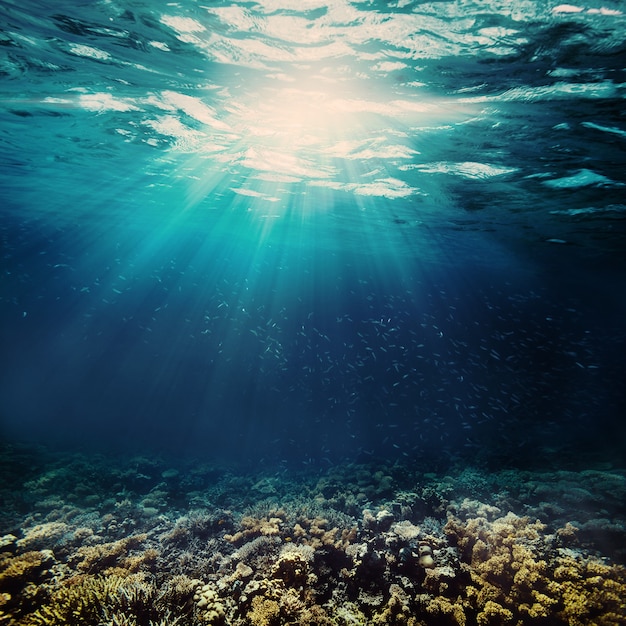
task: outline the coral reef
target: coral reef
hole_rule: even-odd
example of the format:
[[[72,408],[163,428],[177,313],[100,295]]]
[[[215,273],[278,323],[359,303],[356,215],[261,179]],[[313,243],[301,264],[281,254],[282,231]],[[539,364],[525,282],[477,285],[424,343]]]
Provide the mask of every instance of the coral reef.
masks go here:
[[[510,513],[491,521],[481,516],[464,522],[452,516],[445,528],[446,533],[459,548],[470,579],[463,591],[463,604],[469,614],[475,614],[478,624],[532,623],[549,617],[553,622],[577,626],[592,623],[600,625],[619,624],[626,614],[626,568],[619,565],[608,565],[595,558],[572,557],[561,549],[555,549],[553,536],[545,534],[546,524]],[[555,533],[561,537],[572,534],[572,524]]]
[[[396,466],[348,464],[320,473],[234,474],[201,464],[181,466],[135,456],[127,465],[81,456],[38,463],[20,487],[28,507],[9,493],[0,539],[0,623],[10,626],[59,626],[63,624],[122,626],[273,626],[295,624],[323,626],[382,625],[401,626],[582,625],[613,626],[626,623],[626,510],[626,480],[619,470],[541,473],[505,471],[494,473],[466,467],[440,474]],[[69,475],[76,470],[83,473],[75,489]]]

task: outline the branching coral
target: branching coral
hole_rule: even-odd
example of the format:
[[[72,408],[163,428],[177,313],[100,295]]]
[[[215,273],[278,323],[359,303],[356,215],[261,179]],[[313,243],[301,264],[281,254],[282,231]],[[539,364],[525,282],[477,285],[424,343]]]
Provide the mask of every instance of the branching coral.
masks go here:
[[[443,624],[447,626],[465,626],[467,622],[465,607],[461,598],[453,599],[443,596],[435,596],[428,594],[418,594],[416,597],[417,613],[424,618],[425,624]]]
[[[240,521],[241,530],[233,534],[227,534],[223,537],[228,541],[235,544],[240,544],[248,539],[261,536],[266,536],[268,537],[280,535],[286,516],[284,510],[274,510],[266,516],[261,518],[249,516],[244,516]]]
[[[300,615],[298,622],[299,626],[336,626],[337,622],[329,616],[327,612],[321,607],[317,605],[314,605],[303,610]]]
[[[53,593],[47,603],[24,620],[24,624],[30,626],[62,626],[68,624],[96,625],[104,616],[105,611],[109,609],[112,614],[118,608],[121,587],[128,582],[125,578],[115,575],[113,576],[79,576],[68,580]]]
[[[98,626],[103,623],[113,626],[146,626],[164,621],[168,624],[176,624],[191,614],[192,607],[187,603],[191,591],[186,581],[172,582],[162,589],[158,589],[155,581],[144,574],[115,573],[108,575],[79,575],[64,581],[54,590],[39,609],[27,615],[19,622],[19,626],[66,626],[70,624],[79,624],[83,626]]]
[[[180,611],[185,613],[192,608],[193,597],[198,587],[198,581],[190,578],[184,575],[177,575],[165,581],[163,585],[159,588],[157,601],[160,605]]]
[[[113,542],[81,547],[75,552],[74,559],[78,570],[89,574],[104,573],[109,569],[116,567],[133,572],[152,567],[157,555],[156,550],[152,548],[138,550],[147,537],[145,534],[139,534]],[[131,554],[132,550],[136,553]]]
[[[410,601],[406,592],[398,584],[391,584],[389,591],[389,598],[383,611],[375,615],[373,620],[373,624],[403,626],[409,624],[409,620],[414,624],[416,619],[411,617]]]
[[[544,525],[510,513],[489,523],[485,518],[474,518],[463,524],[458,518],[451,518],[445,528],[447,534],[460,548],[472,579],[464,590],[464,604],[467,612],[475,614],[478,625],[539,622],[546,619],[571,626],[580,626],[591,623],[608,626],[623,623],[626,619],[626,568],[606,565],[588,558],[577,560],[571,557],[552,554],[552,547],[543,533]]]
[[[101,508],[79,509],[46,488],[47,501],[25,520],[4,525],[13,534],[0,538],[0,623],[9,626],[191,626],[278,626],[286,623],[307,626],[546,626],[615,626],[626,623],[626,570],[608,559],[620,559],[618,543],[626,526],[618,510],[598,508],[583,514],[547,504],[545,495],[554,491],[529,485],[525,500],[512,493],[511,480],[521,480],[518,474],[503,476],[503,489],[483,502],[472,499],[496,482],[466,471],[460,476],[408,475],[405,479],[398,468],[350,465],[344,472],[330,468],[327,479],[306,471],[308,483],[292,480],[287,472],[259,479],[225,476],[220,486],[194,483],[197,491],[179,494],[180,509],[169,509],[162,515],[147,514],[147,506],[161,506],[172,493],[169,485],[182,485],[181,476],[155,469],[152,492],[143,488],[141,497],[121,484],[109,495],[99,493]],[[595,491],[587,485],[580,492],[567,482],[568,502],[595,502]],[[199,509],[182,515],[194,498]],[[228,500],[233,512],[213,507]],[[508,510],[532,513],[533,517],[519,517]]]
[[[567,556],[557,558],[554,574],[559,598],[557,615],[570,626],[581,626],[592,623],[599,625],[606,626],[626,623],[626,570],[623,566],[607,565],[595,560],[580,561]]]
[[[70,531],[71,527],[67,523],[55,521],[36,525],[25,530],[22,538],[17,541],[17,547],[21,550],[30,550],[48,548],[52,546],[61,538]]]
[[[356,527],[347,528],[341,529],[337,527],[328,528],[329,523],[326,518],[318,517],[311,519],[301,515],[293,527],[293,538],[316,549],[324,547],[334,548],[339,550],[347,548],[345,547],[356,538],[357,531]]]

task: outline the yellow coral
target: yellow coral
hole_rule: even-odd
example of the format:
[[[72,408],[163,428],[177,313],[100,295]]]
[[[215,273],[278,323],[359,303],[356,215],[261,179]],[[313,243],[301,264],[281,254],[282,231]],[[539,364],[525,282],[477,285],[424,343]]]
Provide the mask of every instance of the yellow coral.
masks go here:
[[[511,623],[513,619],[513,615],[511,611],[492,601],[488,601],[485,605],[482,610],[477,616],[477,622],[479,626],[499,625],[504,624]]]
[[[76,558],[81,559],[77,564],[77,568],[84,573],[96,574],[105,572],[108,568],[121,567],[130,571],[137,571],[142,561],[139,555],[130,556],[130,551],[139,547],[148,536],[144,534],[139,534],[113,542],[89,546],[83,546],[76,551]],[[153,550],[146,551],[148,562],[153,561],[156,556]]]
[[[298,619],[300,613],[304,607],[304,603],[300,597],[300,594],[293,589],[288,589],[280,596],[280,610],[285,619],[292,621]]]
[[[247,616],[248,621],[251,626],[275,626],[279,624],[280,612],[280,605],[274,600],[268,599],[261,596],[256,596],[252,601],[252,607]]]
[[[466,622],[466,616],[462,604],[453,601],[443,596],[438,596],[431,599],[425,607],[428,614],[434,616],[444,616],[450,618],[453,624],[460,626],[465,626]]]
[[[556,534],[561,541],[566,544],[571,544],[576,542],[577,540],[579,529],[568,521],[565,526],[561,528],[557,529]]]
[[[304,610],[300,615],[298,622],[299,626],[335,626],[337,622],[329,617],[323,608],[317,605],[314,605]]]
[[[626,603],[622,600],[626,595],[626,571],[623,567],[607,565],[597,560],[562,556],[550,561],[539,556],[550,552],[541,535],[544,524],[510,514],[490,522],[484,518],[471,519],[465,524],[453,517],[446,526],[446,532],[460,548],[463,558],[469,563],[470,583],[463,592],[469,607],[476,611],[478,625],[524,623],[530,619],[548,619],[571,626],[580,626],[591,623],[604,626],[626,623]],[[575,532],[567,527],[566,533]]]
[[[382,613],[376,614],[373,619],[373,624],[387,626],[407,626],[410,618],[410,612],[409,599],[405,591],[398,584],[392,584],[389,590],[390,596]]]
[[[228,541],[237,544],[242,542],[248,539],[260,536],[275,536],[280,535],[286,515],[282,509],[278,509],[270,512],[267,516],[260,518],[249,516],[244,516],[241,520],[240,524],[243,529],[233,534],[227,534],[223,537]]]
[[[613,626],[626,622],[626,570],[623,566],[607,565],[597,561],[580,562],[568,557],[557,560],[559,576],[562,580],[559,588],[561,611],[557,614],[571,626],[582,626],[592,622],[599,626]]]
[[[40,608],[22,618],[19,622],[20,626],[66,626],[70,624],[79,624],[83,626],[98,626],[103,623],[121,626],[123,624],[148,623],[170,615],[169,609],[165,604],[162,593],[159,597],[154,582],[141,574],[129,574],[125,571],[124,575],[81,575],[67,579],[55,589]]]
[[[283,552],[275,564],[273,570],[273,577],[282,580],[287,587],[301,587],[305,585],[307,580],[308,567],[306,561],[301,554],[294,550]]]
[[[56,521],[39,524],[24,530],[24,536],[16,542],[19,549],[25,550],[52,545],[64,535],[70,531],[70,526],[63,522]]]
[[[63,626],[69,624],[97,624],[102,616],[101,608],[114,603],[114,599],[125,579],[119,576],[96,577],[88,576],[80,576],[73,579],[70,579],[53,593],[49,602],[27,618],[25,622],[28,626]]]
[[[324,547],[330,547],[340,550],[344,550],[352,542],[357,538],[357,527],[345,528],[341,530],[337,527],[327,528],[329,524],[327,519],[320,517],[312,519],[302,516],[294,526],[292,534],[294,538],[316,549]]]
[[[42,551],[31,551],[15,556],[9,555],[5,553],[0,553],[0,590],[6,590],[10,591],[13,588],[22,586],[24,582],[32,578],[37,571],[42,569],[49,563],[54,562],[54,558],[52,552],[48,550]]]

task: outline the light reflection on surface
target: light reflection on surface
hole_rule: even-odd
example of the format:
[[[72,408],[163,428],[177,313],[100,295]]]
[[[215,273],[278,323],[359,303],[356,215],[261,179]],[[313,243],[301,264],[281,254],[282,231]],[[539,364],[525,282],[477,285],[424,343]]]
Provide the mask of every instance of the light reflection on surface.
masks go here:
[[[590,149],[607,136],[621,137],[625,130],[614,114],[623,100],[623,79],[619,63],[624,17],[622,10],[596,0],[581,5],[529,0],[515,4],[496,2],[397,2],[269,0],[249,3],[171,4],[153,9],[102,3],[40,18],[13,1],[4,6],[10,17],[2,68],[8,79],[4,108],[32,118],[27,126],[10,117],[7,124],[20,130],[6,135],[6,150],[22,154],[51,186],[68,174],[55,169],[54,162],[73,164],[77,173],[90,166],[90,148],[119,157],[120,184],[111,186],[115,197],[147,191],[150,210],[219,212],[221,194],[232,193],[249,203],[239,209],[259,215],[285,216],[295,207],[316,206],[318,211],[347,203],[364,210],[364,198],[395,202],[391,211],[400,224],[460,222],[469,210],[492,224],[531,194],[530,206],[557,210],[545,191],[599,186],[614,191],[602,204],[613,207],[622,183],[618,168],[619,155],[597,150],[583,166],[577,156],[588,151],[575,145],[581,136],[590,141]],[[49,135],[54,138],[55,156],[26,147]],[[507,185],[506,193],[462,187],[462,182]],[[379,217],[388,211],[370,205],[366,210]],[[578,215],[592,206],[581,195]]]

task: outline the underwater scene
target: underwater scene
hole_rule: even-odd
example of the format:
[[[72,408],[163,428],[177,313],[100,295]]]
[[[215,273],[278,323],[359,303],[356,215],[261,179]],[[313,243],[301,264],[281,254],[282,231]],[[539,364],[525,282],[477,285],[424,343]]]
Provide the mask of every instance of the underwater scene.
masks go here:
[[[616,626],[626,624],[626,6],[619,0],[517,0],[154,0],[0,0],[0,624],[4,626],[374,626]]]

